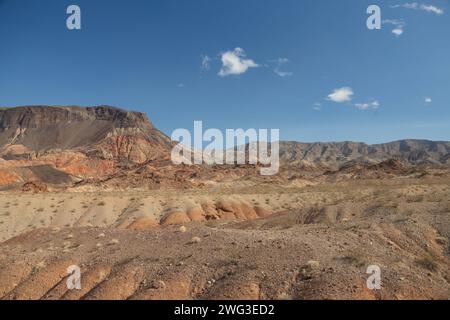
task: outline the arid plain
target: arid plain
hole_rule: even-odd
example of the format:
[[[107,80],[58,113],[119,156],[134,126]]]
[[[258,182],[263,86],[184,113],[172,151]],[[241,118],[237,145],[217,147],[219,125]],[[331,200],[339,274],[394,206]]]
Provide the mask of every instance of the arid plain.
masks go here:
[[[176,166],[169,161],[172,142],[149,122],[145,115],[110,107],[20,107],[0,110],[0,296],[4,299],[448,299],[450,295],[450,143],[415,140],[407,140],[372,146],[354,142],[305,144],[294,142],[281,142],[280,147],[281,169],[275,177],[261,177],[254,165],[219,166]],[[66,285],[67,267],[77,265],[81,270],[81,290],[69,290]],[[382,283],[379,291],[367,288],[367,266],[380,266]]]

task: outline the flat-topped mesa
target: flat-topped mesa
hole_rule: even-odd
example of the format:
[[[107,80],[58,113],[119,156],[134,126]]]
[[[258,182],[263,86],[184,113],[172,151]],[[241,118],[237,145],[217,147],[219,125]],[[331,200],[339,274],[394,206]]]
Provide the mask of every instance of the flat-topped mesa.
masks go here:
[[[17,128],[37,128],[49,125],[54,125],[63,122],[68,123],[72,122],[95,121],[105,121],[110,123],[119,128],[139,128],[152,129],[153,126],[145,114],[139,112],[129,111],[114,107],[108,106],[83,107],[75,106],[20,106],[22,107],[6,108],[0,109],[0,129]]]
[[[108,106],[85,107],[73,106],[22,106],[24,107],[6,108],[0,109],[0,155],[41,154],[54,150],[75,150],[109,159],[125,159],[140,163],[148,160],[159,154],[166,152],[171,146],[170,139],[154,127],[144,113],[130,111]]]

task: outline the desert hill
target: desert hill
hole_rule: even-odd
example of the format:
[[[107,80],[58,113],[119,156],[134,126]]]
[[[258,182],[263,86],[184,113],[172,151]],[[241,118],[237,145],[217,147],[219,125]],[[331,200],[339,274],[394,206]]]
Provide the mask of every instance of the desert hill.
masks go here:
[[[169,148],[171,144],[169,138],[153,127],[145,114],[137,112],[131,112],[108,106],[89,107],[85,108],[75,107],[28,106],[0,110],[0,154],[5,158],[24,155],[41,155],[53,151],[79,150],[85,153],[96,153],[105,158],[127,159],[137,162],[143,162],[151,158],[158,151]]]

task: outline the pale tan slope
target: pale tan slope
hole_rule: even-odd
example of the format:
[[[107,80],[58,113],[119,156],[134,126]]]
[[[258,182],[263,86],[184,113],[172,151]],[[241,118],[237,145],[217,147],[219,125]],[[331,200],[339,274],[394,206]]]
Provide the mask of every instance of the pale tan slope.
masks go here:
[[[365,208],[370,202],[374,206],[388,202],[397,203],[398,210],[405,214],[423,205],[427,208],[447,203],[450,192],[448,179],[419,179],[351,181],[333,184],[327,184],[297,188],[287,188],[260,186],[220,189],[196,190],[166,190],[144,191],[28,194],[18,193],[0,193],[0,240],[5,240],[21,233],[44,227],[96,226],[101,227],[127,228],[135,223],[146,225],[145,220],[168,224],[218,219],[252,219],[266,214],[314,207],[327,211],[329,216],[339,220],[348,219]]]
[[[241,207],[250,212],[253,216],[243,214],[242,219],[254,218],[272,212],[270,202],[266,203],[263,195],[242,195],[232,194],[228,195],[192,193],[184,195],[177,191],[156,191],[154,192],[95,193],[73,193],[15,194],[2,193],[0,199],[0,240],[5,240],[21,233],[44,227],[69,227],[90,226],[124,228],[130,227],[139,228],[143,220],[152,220],[159,224],[174,224],[193,220],[198,221],[220,218],[239,219],[235,214],[241,214]],[[225,211],[218,211],[220,206],[230,204],[229,215],[225,215]],[[274,208],[280,209],[275,204]]]

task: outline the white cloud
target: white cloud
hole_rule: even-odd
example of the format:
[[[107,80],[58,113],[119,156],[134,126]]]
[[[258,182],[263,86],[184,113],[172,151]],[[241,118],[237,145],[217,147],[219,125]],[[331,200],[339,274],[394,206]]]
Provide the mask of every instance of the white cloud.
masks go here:
[[[335,102],[340,103],[348,102],[352,101],[354,94],[353,89],[349,87],[341,87],[343,88],[336,89],[330,94],[328,96],[326,100]],[[373,99],[369,102],[355,103],[349,103],[348,105],[352,106],[360,110],[378,109],[381,105],[378,100]],[[315,103],[313,107],[314,110],[320,110],[322,106],[320,103]]]
[[[430,97],[425,97],[425,103],[432,103],[432,98]]]
[[[179,83],[178,86],[180,88],[184,88],[185,87],[184,83]]]
[[[417,9],[418,7],[418,3],[405,3],[403,4],[391,5],[390,8],[400,8],[413,9]]]
[[[394,29],[392,31],[393,34],[397,37],[401,36],[404,32],[404,29],[405,25],[404,21],[395,19],[386,19],[388,20],[383,20],[382,23],[385,24],[393,25],[394,27]]]
[[[354,105],[356,106],[354,107],[356,107],[361,110],[365,110],[369,109],[370,105],[369,103],[358,103]]]
[[[339,103],[351,101],[352,97],[354,94],[352,88],[348,87],[341,87],[343,88],[336,89],[330,94],[328,96],[328,100]]]
[[[398,8],[402,7],[401,8],[411,9],[415,10],[418,9],[419,6],[417,2],[413,2],[415,3],[407,3],[395,5],[392,5],[391,8]]]
[[[386,19],[381,22],[384,24],[390,24],[396,26],[401,26],[405,24],[403,20],[393,19]]]
[[[380,105],[379,101],[376,100],[372,102],[371,105],[373,109],[377,109],[381,106]]]
[[[440,8],[436,7],[432,5],[422,5],[421,4],[420,9],[429,12],[434,13],[438,15],[442,15],[444,12],[444,10]]]
[[[275,70],[274,68],[274,73],[281,77],[283,77],[292,76],[293,74],[292,72],[282,71],[276,68]]]
[[[222,66],[219,72],[219,76],[223,77],[231,75],[239,75],[244,73],[250,68],[254,68],[260,66],[250,59],[245,59],[246,55],[244,50],[240,48],[236,48],[232,51],[227,51],[221,55]]]
[[[285,58],[280,58],[276,60],[275,61],[276,65],[274,69],[273,68],[274,73],[281,77],[293,76],[292,75],[294,74],[291,72],[282,70],[282,67],[286,64],[290,62],[289,59]]]
[[[202,71],[208,71],[210,69],[210,65],[211,59],[208,55],[201,55],[201,67],[200,67]]]
[[[435,14],[440,15],[444,14],[444,10],[441,8],[432,5],[424,4],[420,4],[416,2],[411,2],[413,3],[406,3],[402,4],[392,5],[391,8],[403,8],[413,10],[420,10]]]
[[[402,28],[396,28],[392,30],[392,33],[396,36],[398,37],[402,35],[404,31],[403,30]]]
[[[354,106],[359,109],[362,110],[374,109],[378,109],[380,107],[380,103],[376,100],[371,102],[365,103],[356,103]]]
[[[322,109],[322,104],[318,102],[316,102],[315,104],[314,102],[313,108],[314,110],[318,111]]]

